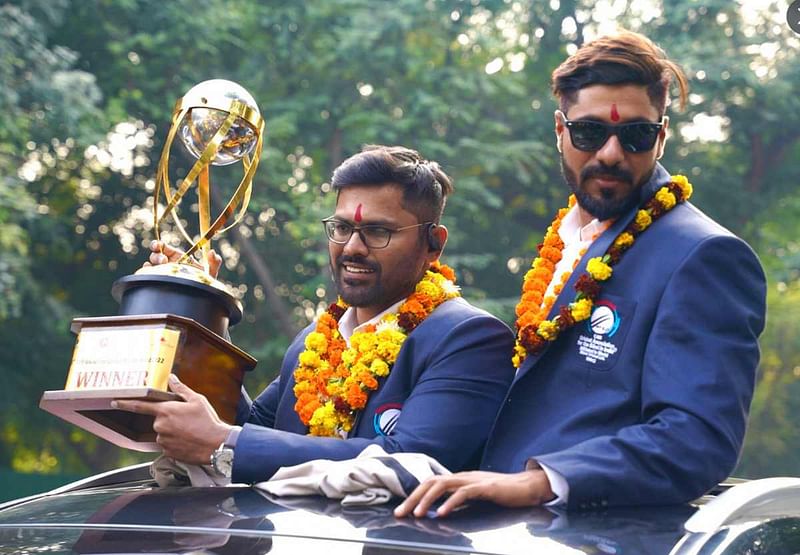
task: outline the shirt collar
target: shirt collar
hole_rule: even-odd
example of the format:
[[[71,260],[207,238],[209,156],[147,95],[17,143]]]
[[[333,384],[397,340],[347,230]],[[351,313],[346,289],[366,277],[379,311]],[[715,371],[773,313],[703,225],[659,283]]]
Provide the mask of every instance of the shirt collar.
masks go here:
[[[338,324],[338,330],[345,342],[349,345],[350,339],[353,334],[360,331],[369,324],[376,324],[387,314],[398,311],[399,307],[404,303],[406,299],[402,299],[389,307],[369,320],[359,325],[356,322],[356,311],[355,307],[349,307],[341,317]]]
[[[580,214],[577,202],[563,218],[559,230],[559,235],[566,246],[578,242],[591,242],[606,230],[613,222],[612,218],[600,222],[597,218],[592,219],[589,223],[584,226],[580,226]]]

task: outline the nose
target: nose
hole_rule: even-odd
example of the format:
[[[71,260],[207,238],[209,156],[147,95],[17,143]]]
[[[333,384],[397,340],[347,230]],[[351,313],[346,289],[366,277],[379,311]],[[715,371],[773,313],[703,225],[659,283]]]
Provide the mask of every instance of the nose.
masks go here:
[[[369,249],[365,243],[360,231],[361,230],[354,230],[351,236],[343,246],[343,254],[350,256],[357,256],[355,255],[365,256],[369,253]]]
[[[605,143],[595,154],[596,159],[607,166],[614,166],[623,161],[624,159],[624,151],[620,142],[616,134],[614,134],[609,137]]]

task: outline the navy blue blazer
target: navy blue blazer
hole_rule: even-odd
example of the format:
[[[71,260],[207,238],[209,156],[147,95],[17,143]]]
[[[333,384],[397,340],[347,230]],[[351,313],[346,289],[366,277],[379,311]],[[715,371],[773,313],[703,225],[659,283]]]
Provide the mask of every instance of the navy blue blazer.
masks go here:
[[[605,283],[589,321],[579,323],[536,356],[529,356],[521,367],[499,412],[480,467],[492,471],[519,472],[533,458],[563,475],[569,486],[568,507],[589,508],[611,505],[683,503],[704,493],[732,471],[740,453],[759,357],[757,338],[764,326],[766,285],[760,262],[748,246],[687,202],[664,215],[639,237],[614,268],[612,277]],[[600,256],[635,215],[636,208],[616,222],[591,245],[554,306],[552,314],[575,296],[573,285],[590,258]],[[643,191],[643,197],[670,180],[667,172],[659,164]]]
[[[279,377],[269,385],[253,403],[248,414],[240,415],[239,422],[246,421],[236,443],[233,470],[234,482],[255,482],[269,479],[278,468],[321,458],[335,460],[353,458],[368,445],[378,443],[388,452],[421,452],[432,456],[453,471],[477,467],[489,430],[514,374],[510,359],[514,337],[506,325],[491,315],[458,298],[443,303],[408,336],[388,377],[379,379],[379,389],[372,393],[365,408],[358,414],[347,440],[310,436],[294,410],[294,371],[299,353],[304,349],[304,338],[315,328],[313,323],[297,336],[286,353]]]

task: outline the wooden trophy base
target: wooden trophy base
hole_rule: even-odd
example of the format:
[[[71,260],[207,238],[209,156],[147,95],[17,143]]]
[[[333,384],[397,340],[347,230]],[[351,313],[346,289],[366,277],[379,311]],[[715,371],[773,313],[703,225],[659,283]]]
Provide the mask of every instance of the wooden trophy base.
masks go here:
[[[116,399],[131,399],[153,401],[181,400],[179,396],[168,391],[167,380],[171,372],[193,390],[206,396],[223,422],[234,423],[244,375],[255,367],[256,359],[192,319],[171,314],[139,315],[73,319],[71,330],[79,336],[65,390],[45,391],[40,402],[41,408],[116,445],[138,451],[159,451],[152,428],[153,417],[112,409],[109,403]]]

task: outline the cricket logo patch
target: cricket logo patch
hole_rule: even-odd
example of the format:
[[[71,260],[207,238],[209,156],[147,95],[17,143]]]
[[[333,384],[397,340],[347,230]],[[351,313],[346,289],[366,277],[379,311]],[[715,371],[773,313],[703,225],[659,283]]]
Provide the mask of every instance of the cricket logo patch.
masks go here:
[[[396,403],[391,403],[382,405],[376,409],[373,419],[373,426],[377,435],[382,436],[386,436],[391,435],[402,412],[402,404]]]
[[[596,335],[604,336],[611,338],[618,331],[621,319],[618,314],[616,305],[608,301],[599,301],[593,308],[588,324],[589,331]]]
[[[590,364],[604,363],[618,352],[618,347],[612,339],[619,329],[622,320],[617,311],[617,307],[613,302],[606,300],[599,300],[594,304],[591,315],[587,322],[588,335],[580,335],[577,342],[578,352],[581,358]]]

